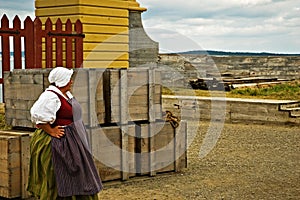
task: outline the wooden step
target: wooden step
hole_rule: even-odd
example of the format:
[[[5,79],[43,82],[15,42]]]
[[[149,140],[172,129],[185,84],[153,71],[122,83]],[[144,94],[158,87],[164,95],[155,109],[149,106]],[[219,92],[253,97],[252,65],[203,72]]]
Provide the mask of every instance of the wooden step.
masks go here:
[[[281,103],[279,106],[279,110],[282,111],[289,111],[289,109],[297,108],[300,107],[300,102],[293,102],[289,103]]]

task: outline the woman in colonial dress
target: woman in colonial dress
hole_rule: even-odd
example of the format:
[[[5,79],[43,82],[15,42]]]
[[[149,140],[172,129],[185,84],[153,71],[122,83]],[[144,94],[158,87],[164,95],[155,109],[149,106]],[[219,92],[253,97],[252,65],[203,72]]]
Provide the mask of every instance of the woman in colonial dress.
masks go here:
[[[30,145],[30,169],[28,183],[28,191],[37,198],[50,200],[61,199],[82,199],[86,200],[98,199],[98,194],[102,188],[102,184],[93,160],[87,137],[86,131],[81,116],[81,108],[79,104],[73,96],[70,91],[72,84],[71,78],[74,70],[61,67],[56,67],[50,71],[48,78],[50,85],[40,96],[30,110],[32,120],[36,125],[37,128],[32,137]]]

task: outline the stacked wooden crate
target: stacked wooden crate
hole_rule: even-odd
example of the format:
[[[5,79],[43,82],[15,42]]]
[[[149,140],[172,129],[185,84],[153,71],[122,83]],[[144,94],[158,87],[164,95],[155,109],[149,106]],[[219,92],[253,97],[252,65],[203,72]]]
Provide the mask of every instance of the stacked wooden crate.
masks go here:
[[[9,198],[23,197],[27,197],[26,187],[27,183],[28,175],[29,150],[29,145],[30,139],[29,132],[14,132],[0,131],[0,192],[0,197]]]
[[[186,123],[182,122],[180,128],[175,129],[170,123],[166,123],[163,118],[161,103],[161,86],[160,71],[147,68],[133,68],[131,69],[82,69],[76,72],[74,79],[73,93],[82,106],[83,110],[84,122],[88,130],[93,154],[95,158],[96,164],[103,181],[114,180],[126,180],[133,176],[144,175],[155,175],[155,173],[165,172],[178,171],[186,166]]]
[[[45,86],[49,85],[47,77],[49,70],[37,70],[34,69],[30,70],[14,70],[14,72],[6,72],[4,76],[4,91],[5,111],[6,123],[14,127],[28,127],[32,128],[34,127],[30,119],[30,113],[29,111],[33,104],[41,93],[45,90]]]
[[[185,152],[186,148],[186,122],[181,122],[179,128],[174,128],[169,122],[165,122],[161,105],[162,100],[161,89],[160,71],[148,68],[135,68],[131,69],[75,69],[72,93],[82,106],[82,114],[83,120],[88,132],[88,135],[97,168],[103,181],[118,180],[127,180],[131,177],[142,175],[155,175],[156,173],[178,171],[186,166],[187,157]],[[42,70],[18,70],[5,74],[5,93],[6,119],[8,124],[14,127],[33,128],[35,126],[31,123],[29,110],[34,102],[49,84],[48,79],[49,69]]]

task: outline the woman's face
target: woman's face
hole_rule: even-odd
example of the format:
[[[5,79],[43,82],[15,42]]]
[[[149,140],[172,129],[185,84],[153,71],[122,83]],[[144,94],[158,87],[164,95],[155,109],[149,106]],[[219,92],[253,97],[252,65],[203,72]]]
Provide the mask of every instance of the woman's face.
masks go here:
[[[73,82],[72,78],[66,86],[67,87],[66,90],[69,91],[71,90]]]
[[[64,93],[71,90],[73,82],[73,80],[71,79],[66,86],[59,88],[63,93]]]

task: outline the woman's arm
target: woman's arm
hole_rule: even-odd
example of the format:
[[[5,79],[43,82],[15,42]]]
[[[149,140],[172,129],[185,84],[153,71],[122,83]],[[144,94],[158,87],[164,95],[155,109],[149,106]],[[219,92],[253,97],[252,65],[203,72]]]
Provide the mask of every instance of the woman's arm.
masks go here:
[[[46,132],[51,136],[56,138],[60,138],[64,136],[64,127],[60,126],[56,126],[52,128],[49,123],[45,123],[47,124],[37,124],[37,127],[40,128]]]

